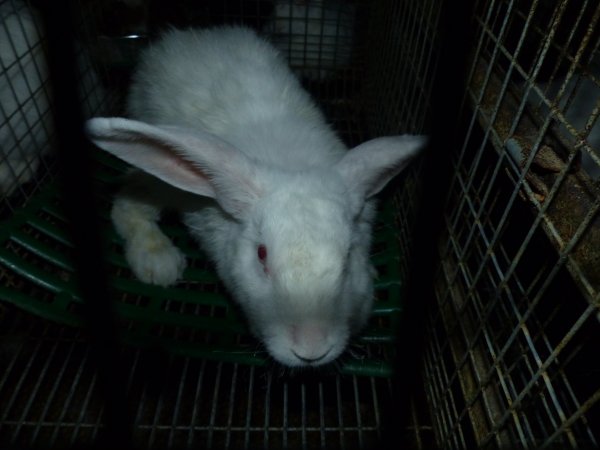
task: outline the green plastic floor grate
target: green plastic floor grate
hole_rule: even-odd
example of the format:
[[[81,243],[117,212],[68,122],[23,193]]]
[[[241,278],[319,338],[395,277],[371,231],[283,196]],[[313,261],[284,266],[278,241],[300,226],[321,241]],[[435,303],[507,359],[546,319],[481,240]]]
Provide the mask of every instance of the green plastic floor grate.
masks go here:
[[[167,221],[160,225],[188,257],[188,266],[181,281],[173,287],[163,288],[142,283],[133,277],[122,254],[121,240],[113,230],[109,218],[111,199],[121,175],[129,166],[106,154],[95,150],[94,157],[98,163],[95,177],[100,197],[100,218],[106,241],[106,257],[110,272],[110,282],[123,341],[132,345],[157,346],[176,354],[255,365],[266,365],[270,360],[265,351],[248,333],[243,318],[227,295],[211,265],[181,224]],[[49,183],[46,188],[0,226],[0,299],[41,317],[71,326],[82,326],[82,299],[77,288],[76,269],[71,262],[70,254],[72,249],[56,183]],[[391,374],[394,355],[394,332],[401,318],[402,283],[399,277],[399,248],[395,234],[392,205],[387,202],[381,205],[374,236],[372,258],[378,272],[376,283],[376,299],[372,319],[366,331],[354,339],[349,349],[336,364],[336,370],[352,374],[374,376],[387,376]]]

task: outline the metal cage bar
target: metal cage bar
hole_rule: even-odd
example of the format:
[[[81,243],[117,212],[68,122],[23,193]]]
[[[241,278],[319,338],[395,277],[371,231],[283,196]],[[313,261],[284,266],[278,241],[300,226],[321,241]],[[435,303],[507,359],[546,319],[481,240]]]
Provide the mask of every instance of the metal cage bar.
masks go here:
[[[592,171],[579,165],[580,152],[589,152],[594,165],[598,149],[592,130],[597,122],[600,87],[594,72],[600,35],[596,32],[600,11],[599,5],[587,1],[525,2],[477,1],[472,22],[479,38],[473,43],[468,87],[463,104],[463,143],[454,159],[454,175],[447,205],[445,231],[439,246],[441,264],[437,276],[437,307],[429,316],[428,347],[425,368],[428,397],[432,408],[439,446],[451,448],[503,448],[507,446],[576,448],[598,445],[598,382],[590,375],[599,371],[598,361],[591,356],[599,335],[597,315],[599,290],[595,268],[588,261],[599,260],[596,236],[600,227],[598,216],[600,196]],[[575,118],[570,111],[580,100],[577,91],[589,87],[593,105],[587,109],[585,119]],[[552,82],[559,80],[558,88],[552,92]],[[437,405],[453,405],[438,412]],[[572,201],[571,211],[563,205]]]

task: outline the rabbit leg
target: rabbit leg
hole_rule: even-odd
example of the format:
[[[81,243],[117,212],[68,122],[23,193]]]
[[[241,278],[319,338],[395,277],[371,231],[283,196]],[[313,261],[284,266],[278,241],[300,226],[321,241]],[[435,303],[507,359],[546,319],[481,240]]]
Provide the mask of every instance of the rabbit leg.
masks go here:
[[[113,204],[111,215],[113,223],[118,233],[125,241],[125,257],[136,277],[144,282],[164,286],[172,285],[181,277],[186,265],[185,256],[160,229],[157,223],[160,213],[160,208],[156,206],[123,194],[117,196]]]

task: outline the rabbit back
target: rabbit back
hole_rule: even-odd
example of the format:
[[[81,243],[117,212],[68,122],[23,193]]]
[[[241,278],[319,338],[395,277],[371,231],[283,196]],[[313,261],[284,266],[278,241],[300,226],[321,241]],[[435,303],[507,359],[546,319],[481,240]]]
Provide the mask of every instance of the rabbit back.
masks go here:
[[[337,160],[346,148],[329,127],[320,111],[292,73],[279,52],[250,29],[238,27],[222,27],[206,30],[172,30],[143,53],[128,98],[128,113],[131,117],[150,123],[182,126],[189,129],[201,129],[224,139],[258,161],[281,167],[315,166]]]

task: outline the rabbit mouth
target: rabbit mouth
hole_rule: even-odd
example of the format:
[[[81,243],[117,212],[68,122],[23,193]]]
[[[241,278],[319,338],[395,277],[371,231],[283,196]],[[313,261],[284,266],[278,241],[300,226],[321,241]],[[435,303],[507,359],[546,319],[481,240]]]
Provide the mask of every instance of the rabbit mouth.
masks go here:
[[[317,363],[322,362],[331,351],[332,347],[331,347],[319,356],[313,357],[314,356],[308,357],[299,355],[296,351],[292,350],[291,351],[294,356],[304,363],[308,364],[309,365],[313,365]]]

